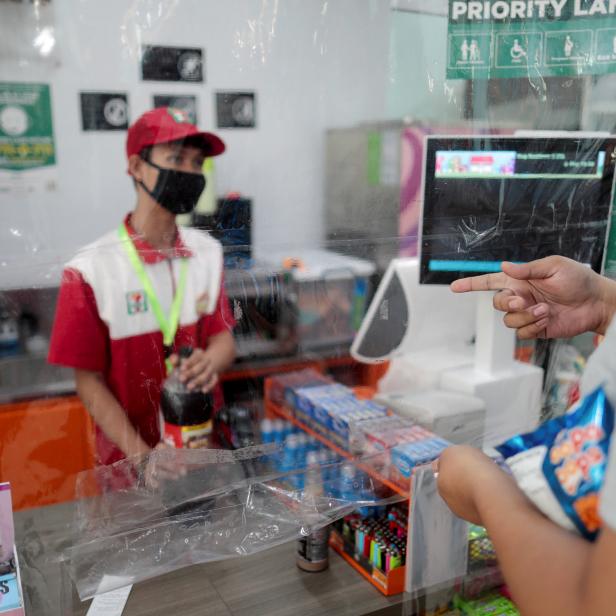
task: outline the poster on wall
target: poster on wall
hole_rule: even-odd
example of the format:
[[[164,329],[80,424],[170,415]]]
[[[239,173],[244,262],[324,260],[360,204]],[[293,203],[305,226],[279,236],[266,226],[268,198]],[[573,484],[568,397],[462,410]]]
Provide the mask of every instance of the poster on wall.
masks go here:
[[[612,0],[549,0],[543,1],[489,0],[485,1],[463,0],[449,0],[449,15],[447,61],[447,79],[509,78],[535,76],[575,76],[616,72],[616,3]]]
[[[148,45],[144,45],[142,49],[141,70],[143,80],[183,82],[195,82],[200,83],[204,82],[204,51],[199,48],[171,47]]]
[[[254,92],[216,92],[216,102],[217,128],[255,128],[256,124],[256,98]]]
[[[195,96],[187,95],[155,95],[153,97],[153,104],[155,108],[162,107],[172,107],[180,110],[187,114],[190,122],[194,124],[198,124],[197,111],[197,100]]]
[[[56,152],[52,121],[50,88],[48,84],[0,82],[0,192],[47,190],[54,190],[56,186]]]
[[[110,92],[80,92],[82,124],[83,131],[102,131],[125,130],[128,128],[129,119],[128,96],[126,93]]]

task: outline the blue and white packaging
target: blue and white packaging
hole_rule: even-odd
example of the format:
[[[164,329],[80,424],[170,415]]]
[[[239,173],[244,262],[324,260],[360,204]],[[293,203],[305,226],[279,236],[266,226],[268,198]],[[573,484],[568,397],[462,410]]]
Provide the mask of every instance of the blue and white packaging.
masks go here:
[[[274,427],[273,422],[270,418],[266,418],[261,421],[260,427],[261,431],[261,440],[263,444],[268,444],[274,442]]]
[[[280,458],[280,465],[279,470],[285,472],[294,470],[297,466],[297,457],[299,449],[298,435],[291,435],[286,439],[281,457]]]
[[[496,448],[503,457],[521,489],[536,506],[548,517],[566,529],[576,531],[589,540],[595,540],[602,524],[598,509],[600,491],[603,484],[614,425],[614,411],[601,386],[580,401],[571,411],[548,421],[532,432],[515,436]]]
[[[276,419],[273,423],[273,440],[279,445],[283,444],[285,437],[285,422],[281,419]]]
[[[346,449],[348,449],[354,427],[361,425],[364,422],[386,417],[386,408],[367,408],[359,401],[361,405],[357,405],[346,411],[331,415],[330,419],[332,435],[333,440]]]
[[[334,384],[298,388],[295,393],[295,401],[296,399],[295,410],[296,416],[305,423],[310,424],[313,420],[318,421],[314,415],[314,408],[325,401],[334,400],[352,395],[352,393],[350,389],[342,385]]]
[[[330,469],[329,471],[330,457],[328,451],[323,449],[316,453],[318,463],[321,465],[321,473],[322,481],[324,485],[328,483],[330,479]]]
[[[449,442],[441,438],[436,437],[409,443],[405,443],[398,445],[391,450],[391,463],[403,477],[410,477],[413,469],[417,466],[428,463],[438,458],[445,449],[450,446]]]
[[[305,468],[307,464],[308,448],[308,436],[304,433],[296,434],[297,438],[296,465],[296,468]]]
[[[283,441],[285,440],[291,435],[298,432],[297,428],[292,423],[288,421],[284,421],[283,436]]]
[[[340,499],[348,501],[358,501],[361,497],[361,486],[357,474],[359,473],[352,464],[347,463],[342,466],[340,473],[339,486],[338,490]]]

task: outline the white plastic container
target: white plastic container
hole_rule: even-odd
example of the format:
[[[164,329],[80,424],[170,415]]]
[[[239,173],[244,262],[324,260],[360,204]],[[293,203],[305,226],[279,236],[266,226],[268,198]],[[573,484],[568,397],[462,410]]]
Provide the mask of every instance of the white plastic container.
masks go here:
[[[299,349],[303,351],[350,345],[360,325],[370,298],[370,278],[375,271],[375,265],[369,261],[346,256],[326,250],[307,249],[271,253],[263,256],[263,260],[274,269],[284,268],[288,270],[294,303],[297,309],[296,328]],[[287,267],[295,262],[295,267]]]

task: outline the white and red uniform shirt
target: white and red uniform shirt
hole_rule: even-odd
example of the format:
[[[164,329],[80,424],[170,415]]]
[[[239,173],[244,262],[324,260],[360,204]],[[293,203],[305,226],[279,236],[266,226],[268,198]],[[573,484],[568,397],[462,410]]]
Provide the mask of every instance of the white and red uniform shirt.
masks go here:
[[[159,402],[161,385],[166,375],[162,333],[143,288],[116,230],[80,250],[76,257],[66,265],[60,289],[48,359],[50,363],[102,373],[106,383],[126,413],[132,424],[150,447],[159,443]],[[206,233],[192,229],[178,229],[176,242],[171,257],[155,249],[137,236],[131,225],[129,214],[124,223],[141,259],[165,314],[169,314],[182,258],[189,258],[185,294],[174,344],[175,352],[182,346],[206,348],[210,337],[233,329],[234,322],[222,284],[223,259],[221,244]],[[111,464],[125,456],[97,427],[96,439],[98,464]],[[219,388],[215,393],[217,406],[222,403],[222,394]]]

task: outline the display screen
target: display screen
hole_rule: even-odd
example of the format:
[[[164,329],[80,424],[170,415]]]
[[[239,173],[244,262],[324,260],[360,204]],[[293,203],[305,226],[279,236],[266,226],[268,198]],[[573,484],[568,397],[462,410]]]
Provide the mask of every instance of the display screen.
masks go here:
[[[421,283],[447,284],[461,277],[500,271],[502,261],[526,262],[551,255],[563,255],[588,265],[597,271],[601,269],[611,207],[616,138],[558,138],[484,137],[456,138],[432,137],[427,138],[421,246]]]

